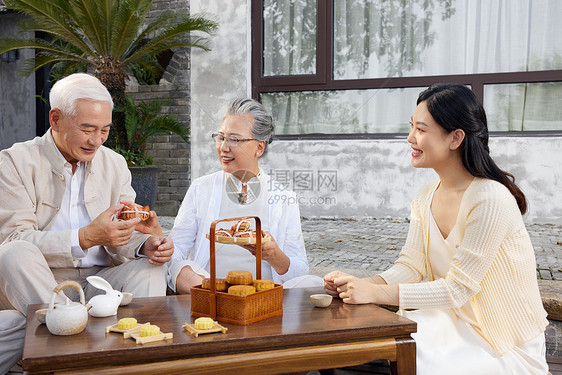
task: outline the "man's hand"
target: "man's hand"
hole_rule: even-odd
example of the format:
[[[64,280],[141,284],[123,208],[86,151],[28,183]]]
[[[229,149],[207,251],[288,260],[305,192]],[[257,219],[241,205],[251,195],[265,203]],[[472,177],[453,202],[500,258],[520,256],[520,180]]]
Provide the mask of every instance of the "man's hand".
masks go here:
[[[149,234],[156,236],[163,236],[163,232],[157,216],[156,212],[151,210],[149,218],[145,221],[141,221],[136,225],[135,230],[136,230],[142,233]],[[127,201],[122,201],[119,203],[132,207],[136,206],[143,207],[133,202]]]
[[[149,263],[157,266],[161,266],[170,260],[173,254],[174,250],[173,242],[171,238],[166,237],[162,236],[150,236],[145,242],[140,250],[140,254],[147,256],[149,259]]]
[[[110,206],[111,207],[103,212],[88,225],[79,229],[79,242],[82,249],[86,249],[98,245],[112,247],[122,246],[128,243],[134,230],[136,225],[141,221],[138,217],[127,221],[112,221],[112,216],[121,210],[123,205]]]

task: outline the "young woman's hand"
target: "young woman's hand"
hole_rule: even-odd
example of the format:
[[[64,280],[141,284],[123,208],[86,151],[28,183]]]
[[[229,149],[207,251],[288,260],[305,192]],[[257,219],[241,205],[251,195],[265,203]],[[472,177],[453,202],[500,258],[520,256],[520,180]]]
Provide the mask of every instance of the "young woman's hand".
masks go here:
[[[331,272],[327,274],[323,277],[325,290],[327,294],[331,295],[334,297],[339,297],[339,292],[337,291],[337,287],[334,283],[334,279],[339,277],[348,276],[352,276],[348,274],[337,270]]]
[[[334,278],[333,283],[344,303],[360,304],[371,303],[376,303],[374,284],[367,280],[359,278],[349,275]]]
[[[398,285],[387,285],[384,283],[379,283],[379,280],[375,278],[366,278],[360,279],[350,275],[335,278],[333,282],[340,297],[344,303],[357,304],[373,303],[377,304],[394,305],[399,305],[399,290]],[[383,281],[382,278],[378,277]]]

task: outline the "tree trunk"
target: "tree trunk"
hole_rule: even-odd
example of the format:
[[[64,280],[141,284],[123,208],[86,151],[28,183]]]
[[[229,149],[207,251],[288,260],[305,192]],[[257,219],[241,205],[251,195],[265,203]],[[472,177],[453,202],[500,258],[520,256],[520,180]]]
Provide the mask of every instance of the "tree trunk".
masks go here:
[[[105,85],[112,97],[114,103],[113,122],[108,139],[105,145],[111,148],[117,146],[123,149],[128,149],[128,143],[125,125],[125,117],[121,109],[125,104],[125,90],[126,86],[125,81],[126,75],[120,62],[110,57],[105,59],[95,66],[94,75]]]

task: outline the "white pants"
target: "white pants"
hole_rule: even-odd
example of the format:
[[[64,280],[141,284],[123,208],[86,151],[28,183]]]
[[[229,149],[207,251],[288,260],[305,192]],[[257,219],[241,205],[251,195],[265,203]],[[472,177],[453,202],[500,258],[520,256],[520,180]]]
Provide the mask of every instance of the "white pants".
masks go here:
[[[426,309],[413,311],[405,311],[401,314],[418,323],[418,330],[412,336],[416,342],[416,363],[418,375],[452,375],[548,375],[548,367],[545,355],[546,349],[544,333],[531,340],[516,347],[501,356],[497,355],[492,348],[474,329],[470,324],[458,317],[452,309]]]
[[[150,265],[147,258],[139,258],[114,267],[64,268],[58,268],[50,269],[44,257],[36,246],[26,241],[15,241],[0,246],[0,309],[16,309],[26,316],[28,304],[48,303],[57,284],[65,280],[74,280],[81,284],[84,289],[86,300],[101,292],[86,282],[86,276],[97,275],[107,280],[114,289],[133,293],[135,297],[164,296],[166,291],[166,267]],[[65,293],[75,300],[77,295],[72,289],[65,289]],[[64,301],[62,295],[59,300]]]
[[[0,313],[0,375],[4,374],[22,357],[25,332],[25,328],[26,320],[25,316],[15,310],[2,310]]]
[[[114,289],[133,293],[134,297],[164,296],[166,292],[166,266],[156,266],[149,264],[147,258],[139,258],[114,267],[103,267],[50,269],[43,255],[36,246],[26,241],[14,241],[0,246],[0,314],[0,370],[5,363],[15,363],[21,358],[25,328],[25,317],[27,313],[27,305],[34,304],[49,303],[56,285],[65,280],[74,280],[80,283],[85,292],[86,302],[93,296],[103,292],[88,284],[85,277],[92,275],[97,275],[108,281]],[[77,300],[78,292],[68,288],[63,291],[70,299]],[[64,302],[64,296],[61,292],[57,297],[58,302]],[[12,340],[8,346],[3,344]],[[17,337],[22,337],[18,342]]]

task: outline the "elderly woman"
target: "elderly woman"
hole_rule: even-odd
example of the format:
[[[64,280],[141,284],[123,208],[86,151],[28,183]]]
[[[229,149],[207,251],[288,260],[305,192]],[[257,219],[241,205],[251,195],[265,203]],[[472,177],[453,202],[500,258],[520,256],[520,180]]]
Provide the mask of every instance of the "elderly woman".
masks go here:
[[[188,190],[180,208],[171,233],[175,246],[175,254],[169,266],[169,286],[179,294],[189,293],[191,287],[200,284],[203,278],[209,277],[210,243],[206,236],[213,220],[247,216],[259,216],[262,222],[262,227],[272,239],[262,246],[262,279],[269,279],[286,287],[323,286],[322,278],[307,275],[308,266],[300,222],[300,213],[295,194],[279,185],[273,178],[260,170],[258,161],[267,151],[273,137],[274,127],[272,118],[261,104],[251,99],[236,99],[229,105],[221,126],[217,133],[212,135],[216,145],[216,152],[223,170],[195,179]],[[247,270],[255,274],[256,261],[253,246],[230,245],[216,243],[216,273],[218,278],[224,278],[227,272],[233,270]],[[231,226],[232,222],[223,224]]]

